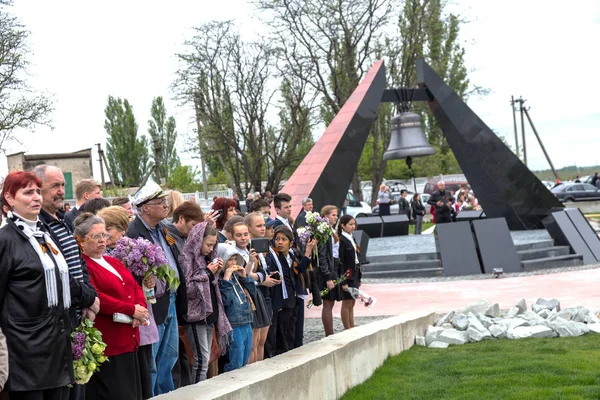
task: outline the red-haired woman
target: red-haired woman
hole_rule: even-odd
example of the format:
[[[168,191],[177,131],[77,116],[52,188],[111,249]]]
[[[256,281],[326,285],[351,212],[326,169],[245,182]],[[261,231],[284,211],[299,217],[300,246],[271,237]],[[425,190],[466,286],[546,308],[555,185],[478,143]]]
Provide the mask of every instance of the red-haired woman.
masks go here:
[[[237,214],[236,208],[237,204],[233,199],[222,197],[218,197],[214,202],[212,206],[212,210],[216,210],[219,214],[216,220],[216,226],[219,231],[218,236],[219,243],[223,243],[228,240],[227,237],[220,232],[223,228],[226,222],[233,216]]]
[[[70,335],[73,328],[69,314],[70,306],[89,307],[94,304],[96,293],[85,288],[76,280],[69,275],[68,267],[58,245],[38,218],[42,202],[40,179],[32,172],[12,171],[5,179],[1,194],[3,206],[8,206],[7,224],[0,230],[0,328],[6,337],[9,356],[9,377],[5,387],[10,399],[27,399],[37,400],[70,398],[68,385],[74,383],[73,364]]]

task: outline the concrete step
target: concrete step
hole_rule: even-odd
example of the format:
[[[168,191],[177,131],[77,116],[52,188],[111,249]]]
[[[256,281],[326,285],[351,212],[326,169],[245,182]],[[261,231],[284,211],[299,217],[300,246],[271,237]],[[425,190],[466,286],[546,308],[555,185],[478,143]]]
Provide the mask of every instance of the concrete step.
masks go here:
[[[376,279],[389,278],[405,278],[428,277],[439,277],[443,276],[443,268],[439,267],[440,268],[404,269],[406,270],[391,270],[379,271],[363,272],[362,278]]]
[[[521,261],[526,261],[545,258],[568,255],[570,252],[570,248],[567,246],[553,246],[553,247],[533,249],[527,250],[518,251],[518,256]]]
[[[540,249],[544,248],[553,247],[554,246],[554,242],[551,238],[546,240],[517,244],[515,246],[518,252],[519,251],[529,250],[536,249]]]
[[[583,265],[583,256],[578,254],[570,254],[566,255],[522,261],[521,264],[523,270],[528,271],[551,268],[568,267],[580,266]]]
[[[400,254],[387,255],[375,256],[368,256],[367,259],[372,263],[384,263],[399,262],[420,261],[435,260],[440,259],[439,253],[435,252],[431,252],[429,253],[422,253]]]
[[[441,268],[441,260],[420,260],[418,261],[402,261],[384,262],[370,263],[362,266],[363,273],[370,272],[395,271],[402,270],[416,270],[432,268]]]

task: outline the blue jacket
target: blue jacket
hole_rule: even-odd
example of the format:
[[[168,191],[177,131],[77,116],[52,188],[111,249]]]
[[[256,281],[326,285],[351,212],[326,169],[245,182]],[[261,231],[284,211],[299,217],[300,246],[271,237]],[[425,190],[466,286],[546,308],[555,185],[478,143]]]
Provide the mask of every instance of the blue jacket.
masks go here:
[[[230,280],[220,280],[220,289],[225,312],[230,324],[233,328],[248,324],[253,322],[253,314],[251,305],[244,291],[243,285],[253,297],[256,295],[256,287],[252,279],[248,277],[244,278],[237,276],[235,272]]]

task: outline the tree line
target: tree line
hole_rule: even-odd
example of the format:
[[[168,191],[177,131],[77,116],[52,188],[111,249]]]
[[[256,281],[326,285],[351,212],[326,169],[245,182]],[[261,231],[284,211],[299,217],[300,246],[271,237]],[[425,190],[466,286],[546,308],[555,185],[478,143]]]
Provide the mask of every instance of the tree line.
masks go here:
[[[173,96],[184,106],[193,108],[197,128],[193,135],[183,137],[184,147],[193,156],[201,156],[211,182],[223,181],[240,193],[267,190],[276,192],[306,155],[319,135],[339,111],[373,63],[379,59],[385,59],[389,87],[416,87],[415,59],[423,57],[462,98],[484,91],[470,83],[464,60],[465,51],[460,38],[461,17],[448,12],[445,0],[367,0],[358,2],[349,0],[254,0],[253,4],[270,33],[257,41],[244,41],[233,21],[214,21],[199,25],[185,42],[185,50],[176,55],[180,62],[173,85]],[[174,117],[167,117],[162,98],[156,98],[152,104],[148,136],[139,134],[132,107],[126,99],[109,97],[105,112],[109,169],[116,184],[137,185],[143,181],[148,172],[182,190],[198,190],[197,171],[191,167],[181,165],[176,150],[177,135]],[[27,31],[5,10],[6,0],[0,0],[0,76],[0,149],[5,140],[13,139],[13,129],[48,123],[53,101],[48,97],[30,89],[26,82]],[[409,172],[403,160],[383,161],[382,157],[390,143],[390,119],[398,110],[397,105],[386,103],[379,106],[378,117],[371,130],[353,181],[353,190],[360,195],[360,181],[370,181],[375,188],[385,178],[408,178]],[[458,173],[460,169],[437,123],[425,105],[414,103],[411,110],[422,114],[427,139],[437,151],[435,155],[414,160],[413,169],[417,176]]]
[[[471,89],[464,61],[464,49],[459,38],[461,19],[457,16],[446,12],[444,0],[406,0],[402,2],[387,0],[255,0],[254,4],[271,33],[264,38],[250,42],[242,39],[233,21],[214,21],[200,25],[185,43],[186,51],[178,55],[180,66],[173,86],[177,98],[194,109],[197,125],[196,135],[187,138],[189,150],[202,155],[210,172],[223,171],[227,183],[239,193],[265,190],[276,191],[311,148],[317,129],[330,124],[371,66],[378,59],[385,59],[389,86],[394,87],[416,87],[416,58],[424,58],[459,95],[465,98],[480,88]],[[403,161],[383,162],[382,157],[390,142],[390,119],[398,110],[394,104],[382,104],[376,121],[371,130],[353,182],[354,192],[360,193],[360,180],[370,180],[375,188],[384,178],[407,178],[408,171]],[[413,104],[412,111],[422,114],[427,139],[437,151],[436,155],[415,160],[413,168],[418,176],[457,173],[460,169],[436,121],[424,104]],[[267,181],[266,188],[261,187],[262,181]]]
[[[151,117],[148,121],[148,136],[140,135],[132,106],[127,99],[109,96],[105,112],[105,124],[108,167],[113,185],[122,186],[138,186],[150,176],[158,183],[165,182],[172,188],[186,191],[195,190],[195,172],[190,166],[182,166],[177,151],[176,143],[177,137],[176,123],[173,116],[168,116],[162,96],[153,99],[150,110]]]

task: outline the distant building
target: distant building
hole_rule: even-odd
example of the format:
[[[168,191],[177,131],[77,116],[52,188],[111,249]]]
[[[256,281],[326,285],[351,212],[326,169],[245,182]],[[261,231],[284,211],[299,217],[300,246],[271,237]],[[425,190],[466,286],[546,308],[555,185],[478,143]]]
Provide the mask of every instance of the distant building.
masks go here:
[[[65,199],[73,199],[74,195],[73,191],[75,183],[82,179],[88,179],[93,178],[92,163],[92,148],[71,153],[45,154],[26,154],[22,152],[7,156],[8,168],[9,172],[15,170],[31,170],[38,165],[45,164],[55,166],[61,169],[65,177],[66,184],[65,187]]]

